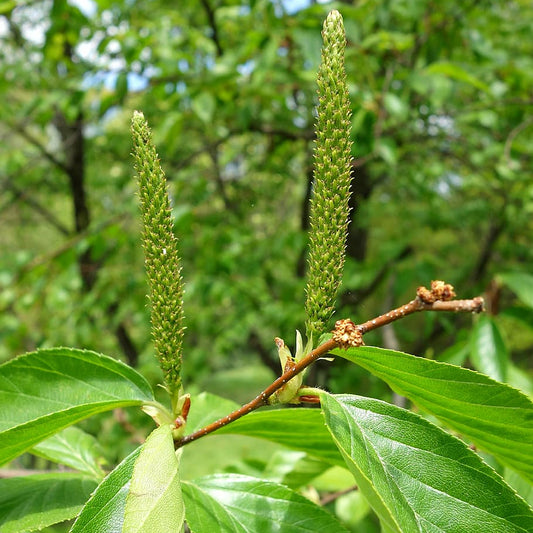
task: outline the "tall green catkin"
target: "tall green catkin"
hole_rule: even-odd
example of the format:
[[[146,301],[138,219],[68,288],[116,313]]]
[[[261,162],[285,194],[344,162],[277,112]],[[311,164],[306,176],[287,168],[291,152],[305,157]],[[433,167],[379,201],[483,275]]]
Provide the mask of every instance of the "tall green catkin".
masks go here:
[[[166,181],[152,138],[152,134],[142,113],[135,111],[132,118],[133,154],[137,173],[141,215],[143,228],[142,239],[145,256],[145,264],[149,287],[152,336],[157,357],[164,374],[165,385],[171,397],[173,411],[176,412],[182,384],[181,373],[183,336],[184,332],[183,295],[183,282],[181,274],[181,263],[171,217],[171,210]]]
[[[351,112],[344,66],[344,55],[346,43],[342,17],[338,11],[332,10],[324,23],[322,56],[317,78],[319,102],[317,111],[314,180],[310,214],[310,236],[306,294],[306,336],[316,339],[323,333],[334,312],[335,301],[341,280],[344,263],[349,211],[351,152],[350,128]]]

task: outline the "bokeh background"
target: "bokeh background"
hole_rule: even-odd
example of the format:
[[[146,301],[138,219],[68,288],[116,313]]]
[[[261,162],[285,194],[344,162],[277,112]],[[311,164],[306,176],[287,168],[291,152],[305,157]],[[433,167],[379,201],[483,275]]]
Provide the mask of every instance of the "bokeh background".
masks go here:
[[[273,337],[280,336],[292,347],[296,328],[302,330],[309,200],[312,184],[314,111],[323,19],[333,7],[343,14],[348,43],[346,65],[352,107],[353,141],[353,191],[346,266],[336,317],[363,321],[412,299],[417,286],[440,278],[454,285],[459,298],[485,294],[489,319],[479,325],[476,317],[421,313],[367,336],[367,343],[468,365],[473,348],[489,347],[506,372],[500,376],[530,393],[533,338],[533,39],[533,8],[530,1],[379,0],[335,2],[275,0],[189,0],[185,1],[31,0],[0,3],[0,362],[35,348],[61,345],[86,348],[117,357],[138,368],[154,385],[162,380],[151,345],[129,124],[134,109],[142,110],[149,121],[169,183],[186,287],[185,381],[190,392],[205,390],[246,402],[279,371]],[[337,392],[350,392],[391,399],[387,386],[354,367],[338,361],[316,365],[306,380]],[[101,417],[93,428],[116,445],[110,455],[122,456],[121,428]]]

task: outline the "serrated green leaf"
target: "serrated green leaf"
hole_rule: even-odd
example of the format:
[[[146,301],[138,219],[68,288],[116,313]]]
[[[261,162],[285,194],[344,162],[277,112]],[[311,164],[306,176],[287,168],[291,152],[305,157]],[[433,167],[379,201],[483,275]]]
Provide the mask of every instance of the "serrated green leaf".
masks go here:
[[[509,355],[502,336],[496,324],[492,318],[487,315],[482,315],[476,323],[471,333],[471,343],[470,358],[475,369],[498,381],[506,381],[509,361]]]
[[[416,532],[481,533],[492,532],[525,533],[533,529],[533,511],[501,478],[461,441],[416,414],[379,400],[349,395],[330,395],[325,393],[320,397],[327,425],[355,478],[358,485],[389,530],[405,533]]]
[[[533,309],[533,275],[522,272],[509,272],[500,274],[496,277],[511,289],[525,305]]]
[[[533,398],[533,377],[530,372],[528,372],[518,367],[511,363],[508,369],[508,384],[520,390],[525,394]]]
[[[513,470],[505,467],[503,475],[504,479],[528,504],[533,509],[533,484],[529,483]]]
[[[98,483],[94,480],[82,474],[62,473],[51,473],[4,479],[0,479],[0,532],[5,533],[17,533],[37,530],[56,523],[73,518],[79,511]]]
[[[101,451],[97,441],[93,436],[76,427],[68,427],[42,442],[30,450],[31,453],[47,459],[51,461],[65,465],[79,471],[93,476],[98,479],[102,478],[104,474],[99,465],[103,460]]]
[[[89,351],[64,348],[52,348],[22,355],[0,366],[0,464],[6,463],[43,440],[64,428],[97,413],[123,406],[139,405],[153,401],[153,393],[147,381],[133,369],[112,358]]]
[[[181,531],[183,526],[185,513],[178,471],[179,464],[175,450],[170,426],[165,424],[154,430],[147,439],[135,463],[129,491],[126,500],[123,529],[123,533],[149,533]]]
[[[237,434],[264,439],[298,450],[303,451],[330,464],[344,466],[344,462],[323,423],[323,419],[318,409],[293,408],[288,409],[284,408],[253,412],[218,430],[216,434]]]
[[[533,482],[533,405],[530,399],[514,388],[495,381],[484,375],[467,369],[390,350],[366,346],[346,350],[334,349],[334,353],[365,368],[388,383],[394,391],[408,398],[421,408],[437,417],[444,423],[474,442],[477,446],[491,453],[502,463],[514,469]]]
[[[126,499],[129,489],[135,462],[141,451],[141,447],[138,447],[111,472],[100,484],[85,505],[72,527],[69,533],[93,533],[97,532],[114,533],[122,533],[126,503]]]
[[[183,482],[183,493],[186,504],[186,519],[192,533],[259,533],[281,532],[286,533],[298,533],[324,531],[340,533],[346,531],[336,518],[314,503],[286,487],[273,482],[236,474],[218,474],[197,479],[192,482]]]

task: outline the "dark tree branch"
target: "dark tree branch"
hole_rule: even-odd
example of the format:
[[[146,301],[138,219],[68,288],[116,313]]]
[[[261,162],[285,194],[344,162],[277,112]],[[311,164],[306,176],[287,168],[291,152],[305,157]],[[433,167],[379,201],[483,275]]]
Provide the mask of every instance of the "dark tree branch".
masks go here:
[[[490,222],[487,234],[484,241],[483,245],[480,250],[478,258],[470,276],[470,280],[474,283],[478,282],[482,279],[486,272],[493,255],[496,242],[505,229],[505,222],[502,220],[492,219]]]
[[[517,126],[513,128],[507,137],[504,147],[504,156],[508,164],[512,163],[511,162],[511,152],[512,144],[514,140],[522,131],[528,127],[533,124],[533,116],[529,116]]]
[[[15,198],[20,200],[32,208],[38,214],[52,226],[64,235],[69,236],[72,232],[58,219],[57,219],[53,213],[47,209],[39,202],[30,196],[28,192],[18,187],[13,183],[11,178],[5,178],[3,183],[4,187],[12,192]]]
[[[76,246],[81,241],[89,236],[97,233],[114,224],[126,215],[117,215],[98,225],[76,235],[54,250],[34,258],[23,267],[18,273],[16,280],[19,281],[26,273],[39,266],[48,263]]]
[[[354,491],[358,490],[357,484],[348,488],[332,493],[328,494],[324,496],[320,499],[320,506],[324,506],[333,502],[339,498]]]
[[[230,211],[234,211],[235,206],[228,196],[225,183],[220,168],[218,150],[217,148],[213,148],[208,151],[210,157],[213,164],[213,170],[216,184],[220,195],[224,203],[225,208]]]
[[[341,294],[340,301],[342,306],[355,306],[359,304],[373,293],[379,287],[390,271],[392,267],[402,260],[413,254],[414,250],[411,246],[406,246],[400,251],[398,255],[383,264],[369,284],[365,287],[353,290],[348,289]]]
[[[66,164],[58,159],[54,154],[50,153],[42,143],[27,130],[21,125],[12,125],[11,127],[33,146],[38,149],[41,154],[50,162],[59,169],[68,174],[68,169]]]
[[[222,56],[224,51],[221,44],[219,35],[218,26],[216,20],[215,10],[211,6],[208,0],[201,0],[201,3],[205,11],[212,34],[211,37],[215,45],[217,52],[218,57]]]

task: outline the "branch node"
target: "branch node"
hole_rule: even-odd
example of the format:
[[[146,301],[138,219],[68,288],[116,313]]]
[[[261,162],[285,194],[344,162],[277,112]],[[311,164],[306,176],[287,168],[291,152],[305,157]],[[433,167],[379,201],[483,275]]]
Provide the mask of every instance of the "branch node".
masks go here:
[[[336,321],[332,338],[340,348],[346,349],[350,347],[356,347],[364,345],[362,333],[355,323],[349,319],[344,319]]]
[[[431,290],[428,289],[422,286],[418,287],[417,292],[417,296],[419,300],[426,304],[431,304],[437,301],[451,301],[456,295],[452,285],[440,280],[435,280],[431,282]]]

